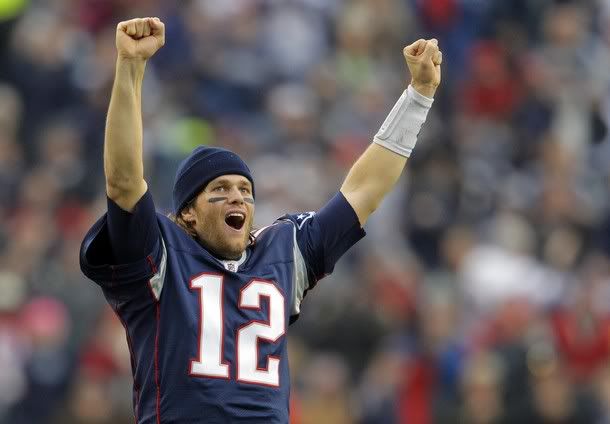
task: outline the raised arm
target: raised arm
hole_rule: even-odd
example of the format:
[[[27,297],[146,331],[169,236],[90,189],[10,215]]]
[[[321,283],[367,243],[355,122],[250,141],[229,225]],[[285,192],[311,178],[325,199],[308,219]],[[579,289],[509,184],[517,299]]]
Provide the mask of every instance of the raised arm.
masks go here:
[[[157,18],[139,18],[119,23],[116,30],[116,45],[118,53],[114,83],[107,117],[104,148],[104,165],[107,195],[124,210],[131,211],[147,189],[143,171],[141,93],[143,78],[147,60],[164,44],[164,24]]]
[[[410,85],[398,101],[375,136],[374,141],[359,158],[350,170],[340,190],[356,213],[361,225],[364,225],[370,214],[375,211],[385,196],[394,186],[401,174],[416,142],[417,135],[426,118],[427,113],[432,104],[432,99],[440,82],[442,56],[435,39],[427,40],[421,39],[403,49],[403,53],[412,77]]]

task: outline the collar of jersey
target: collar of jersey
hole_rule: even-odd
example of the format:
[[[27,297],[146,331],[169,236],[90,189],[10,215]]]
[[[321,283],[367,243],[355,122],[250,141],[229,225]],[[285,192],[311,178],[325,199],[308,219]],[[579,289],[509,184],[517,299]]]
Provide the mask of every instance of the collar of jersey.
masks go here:
[[[226,270],[228,266],[228,264],[233,263],[235,266],[235,272],[237,272],[238,271],[240,266],[246,261],[247,257],[247,250],[246,248],[238,260],[226,260],[215,258],[217,259],[222,263]]]

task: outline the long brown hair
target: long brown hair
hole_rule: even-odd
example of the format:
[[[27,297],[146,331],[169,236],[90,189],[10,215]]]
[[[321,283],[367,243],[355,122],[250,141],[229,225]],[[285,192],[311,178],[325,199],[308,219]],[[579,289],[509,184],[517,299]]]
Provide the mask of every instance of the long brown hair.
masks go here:
[[[186,221],[182,218],[181,214],[175,215],[171,213],[167,215],[170,220],[176,224],[190,236],[197,240],[198,238],[197,234],[193,226],[193,224]]]
[[[182,212],[189,207],[193,206],[196,197],[186,203],[184,207],[176,214],[170,213],[167,216],[170,220],[176,224],[182,229],[190,236],[196,240],[198,240],[198,237],[192,222],[187,222],[182,216]]]

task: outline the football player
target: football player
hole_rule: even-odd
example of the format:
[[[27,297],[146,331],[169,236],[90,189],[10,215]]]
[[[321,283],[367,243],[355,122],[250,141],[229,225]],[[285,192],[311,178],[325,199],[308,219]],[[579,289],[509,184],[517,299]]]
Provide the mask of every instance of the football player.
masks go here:
[[[304,294],[333,270],[336,261],[364,235],[363,225],[398,179],[414,147],[440,81],[441,53],[435,40],[418,40],[403,51],[412,79],[369,146],[352,167],[339,191],[319,211],[283,216],[269,226],[252,232],[256,193],[255,181],[247,165],[234,153],[218,147],[197,147],[178,167],[173,187],[173,215],[171,219],[157,213],[143,173],[141,94],[146,62],[165,43],[164,24],[157,18],[140,18],[119,23],[116,32],[117,57],[115,78],[106,124],[104,162],[108,211],[85,235],[79,259],[84,274],[100,285],[107,300],[124,325],[131,354],[133,377],[133,402],[137,423],[289,423],[289,373],[286,332],[290,323],[299,315]]]

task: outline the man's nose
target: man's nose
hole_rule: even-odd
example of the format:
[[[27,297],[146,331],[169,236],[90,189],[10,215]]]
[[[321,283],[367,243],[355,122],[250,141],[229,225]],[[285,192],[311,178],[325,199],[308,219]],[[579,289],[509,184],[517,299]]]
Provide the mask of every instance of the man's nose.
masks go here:
[[[242,193],[239,188],[235,187],[232,187],[229,193],[229,197],[228,199],[229,203],[233,203],[242,204],[244,203],[244,197]]]

